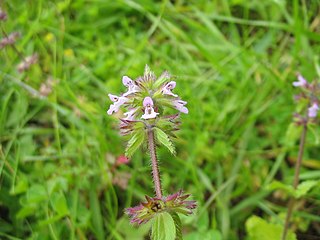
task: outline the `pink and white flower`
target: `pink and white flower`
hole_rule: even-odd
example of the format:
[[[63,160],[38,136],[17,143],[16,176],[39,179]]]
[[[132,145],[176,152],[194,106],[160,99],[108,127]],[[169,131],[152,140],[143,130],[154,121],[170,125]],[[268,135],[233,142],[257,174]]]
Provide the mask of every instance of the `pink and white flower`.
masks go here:
[[[124,118],[124,120],[133,121],[135,120],[135,114],[137,110],[138,109],[134,108],[125,113],[123,114],[127,117]]]
[[[188,114],[188,108],[184,106],[188,103],[187,102],[179,99],[180,100],[175,100],[172,102],[174,107],[178,110],[183,113]]]
[[[113,113],[118,111],[120,107],[121,106],[126,103],[127,103],[129,99],[125,97],[121,96],[119,97],[115,95],[109,94],[108,95],[110,99],[113,103],[114,104],[111,104],[108,111],[106,112],[110,115],[113,114]]]
[[[153,108],[153,99],[152,101],[151,97],[145,97],[143,103],[144,108],[145,106],[145,112],[142,116],[141,118],[147,120],[147,119],[151,119],[156,118],[159,113],[155,112]]]
[[[293,82],[293,86],[298,87],[303,87],[307,86],[308,82],[307,81],[303,76],[299,74],[298,77],[298,81]]]
[[[172,94],[172,90],[176,87],[176,83],[175,81],[171,81],[167,83],[167,85],[166,83],[162,89],[162,93],[168,95],[170,95],[174,97],[178,97],[178,95],[173,93]]]
[[[133,93],[135,93],[139,91],[139,88],[132,79],[127,76],[123,76],[122,81],[123,85],[127,87],[128,89],[128,91],[122,95],[125,97]]]
[[[319,110],[319,107],[317,103],[313,103],[313,105],[309,108],[308,109],[308,115],[310,118],[314,118],[316,117]]]

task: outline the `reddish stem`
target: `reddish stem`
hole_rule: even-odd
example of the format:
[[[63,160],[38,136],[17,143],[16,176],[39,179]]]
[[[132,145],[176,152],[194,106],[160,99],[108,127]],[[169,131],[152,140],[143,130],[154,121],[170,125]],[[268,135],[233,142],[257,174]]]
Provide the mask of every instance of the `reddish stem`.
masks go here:
[[[299,177],[300,171],[303,155],[306,137],[307,129],[307,125],[308,119],[304,122],[303,127],[303,129],[301,134],[299,148],[298,158],[295,165],[295,172],[294,176],[293,185],[292,183],[294,189],[297,189],[297,187],[299,183]],[[286,240],[287,235],[289,227],[290,220],[293,210],[295,203],[295,198],[293,197],[291,197],[289,204],[287,213],[285,221],[284,229],[283,231],[281,240]]]
[[[152,172],[155,190],[157,198],[162,198],[162,191],[160,175],[157,157],[156,152],[156,148],[154,136],[154,130],[151,128],[149,128],[148,131],[148,145],[150,153],[151,160],[152,166]]]

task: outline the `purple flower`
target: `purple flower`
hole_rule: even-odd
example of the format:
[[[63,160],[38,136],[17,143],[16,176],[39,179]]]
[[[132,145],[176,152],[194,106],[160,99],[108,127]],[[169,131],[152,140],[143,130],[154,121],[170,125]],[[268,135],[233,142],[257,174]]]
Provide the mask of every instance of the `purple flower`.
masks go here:
[[[147,202],[142,202],[137,206],[130,208],[126,208],[126,212],[131,218],[131,222],[132,224],[136,223],[140,225],[147,222],[151,219],[157,214],[163,212],[174,212],[181,213],[185,215],[189,215],[192,214],[192,210],[197,207],[196,201],[190,200],[186,201],[190,194],[183,195],[183,191],[181,190],[174,194],[162,198],[162,199],[145,196]]]
[[[153,108],[153,99],[152,101],[151,97],[145,97],[143,101],[143,105],[145,108],[145,113],[140,117],[143,119],[148,120],[146,119],[151,119],[156,118],[156,116],[160,113],[155,112]]]
[[[167,85],[166,83],[162,89],[162,93],[168,95],[175,96],[173,97],[178,97],[178,95],[172,93],[172,91],[175,87],[176,86],[176,82],[175,81],[171,81],[167,83]]]
[[[183,113],[188,114],[188,108],[184,106],[188,103],[186,101],[180,100],[175,100],[172,102],[174,107],[178,110]]]
[[[108,95],[110,99],[110,100],[114,102],[111,106],[110,104],[109,110],[106,112],[110,115],[114,113],[112,112],[117,112],[122,105],[128,102],[129,99],[125,97],[119,96],[121,97],[115,96],[117,95],[108,94]]]
[[[17,67],[18,72],[21,73],[27,70],[31,67],[31,65],[35,64],[38,60],[38,56],[37,54],[33,54],[33,55],[26,57]]]
[[[125,85],[128,89],[128,91],[122,95],[124,96],[124,97],[129,95],[133,93],[135,93],[139,91],[139,87],[136,85],[134,81],[127,76],[123,76],[122,80],[124,87]]]
[[[308,116],[311,118],[315,118],[317,115],[318,110],[319,112],[319,107],[317,103],[313,103],[313,105],[309,108],[308,109]]]
[[[124,119],[124,120],[128,120],[131,121],[135,120],[135,116],[134,116],[137,110],[138,109],[134,108],[125,113],[123,114],[127,117],[125,118]]]
[[[7,20],[7,15],[5,11],[3,11],[0,7],[0,21],[4,21]]]
[[[293,86],[298,87],[304,87],[308,84],[306,80],[303,76],[299,74],[298,77],[298,81],[293,82]]]
[[[14,32],[10,34],[6,37],[1,39],[0,44],[0,49],[1,49],[8,45],[12,45],[15,44],[16,40],[22,35],[18,32]]]

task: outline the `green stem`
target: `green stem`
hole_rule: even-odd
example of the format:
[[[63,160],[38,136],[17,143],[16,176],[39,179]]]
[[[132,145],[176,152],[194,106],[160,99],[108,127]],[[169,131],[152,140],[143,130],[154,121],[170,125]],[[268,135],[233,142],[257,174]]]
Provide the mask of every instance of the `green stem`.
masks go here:
[[[307,129],[307,125],[308,119],[307,119],[304,124],[300,139],[299,149],[298,158],[295,165],[295,171],[293,183],[293,188],[296,189],[299,183],[299,179],[300,171],[303,155],[306,138]],[[283,231],[281,240],[286,240],[286,237],[288,232],[290,220],[293,210],[295,203],[295,198],[293,197],[291,197],[289,204],[287,213],[285,221],[284,229]]]
[[[157,157],[156,150],[156,148],[154,136],[154,130],[151,128],[149,128],[148,131],[148,145],[150,153],[151,160],[152,166],[152,172],[154,184],[156,195],[157,198],[162,198],[162,191],[160,175]]]

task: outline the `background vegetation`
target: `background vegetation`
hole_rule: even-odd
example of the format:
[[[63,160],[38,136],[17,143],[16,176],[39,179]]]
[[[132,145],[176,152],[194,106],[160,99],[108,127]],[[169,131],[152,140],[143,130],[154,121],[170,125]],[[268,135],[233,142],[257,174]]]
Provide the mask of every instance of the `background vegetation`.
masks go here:
[[[316,0],[277,0],[153,1],[149,0],[127,1],[78,0],[34,1],[9,0],[1,2],[1,7],[8,12],[8,20],[1,23],[2,32],[20,31],[22,35],[15,46],[25,56],[38,52],[39,60],[29,71],[19,74],[15,66],[22,60],[10,46],[0,51],[0,239],[147,239],[149,225],[137,229],[129,225],[128,217],[124,215],[124,208],[134,205],[146,194],[153,195],[148,158],[142,151],[134,156],[129,163],[114,167],[115,158],[124,154],[124,143],[117,130],[118,119],[105,113],[110,102],[106,94],[126,91],[120,80],[124,74],[134,78],[142,74],[146,63],[159,75],[165,69],[177,77],[177,93],[188,102],[189,115],[183,115],[181,129],[177,142],[177,157],[172,157],[164,148],[159,152],[164,188],[170,193],[182,188],[193,195],[199,204],[197,214],[183,219],[185,239],[263,239],[256,230],[263,229],[267,239],[273,239],[272,234],[281,228],[287,207],[288,193],[284,190],[270,190],[270,183],[277,180],[284,184],[292,184],[293,166],[296,159],[300,128],[290,124],[295,110],[293,82],[298,71],[310,80],[320,77],[319,57],[320,47],[320,2]],[[319,183],[298,201],[299,208],[295,211],[293,229],[298,231],[298,237],[320,236],[320,200]],[[318,180],[320,176],[319,147],[319,127],[314,127],[309,130],[301,180]],[[43,92],[43,85],[49,88],[48,92]]]

